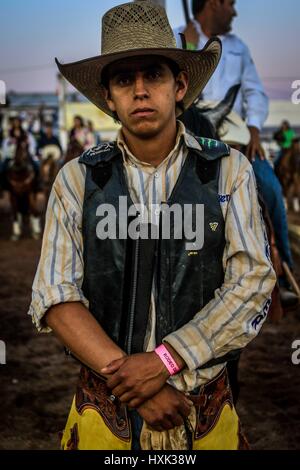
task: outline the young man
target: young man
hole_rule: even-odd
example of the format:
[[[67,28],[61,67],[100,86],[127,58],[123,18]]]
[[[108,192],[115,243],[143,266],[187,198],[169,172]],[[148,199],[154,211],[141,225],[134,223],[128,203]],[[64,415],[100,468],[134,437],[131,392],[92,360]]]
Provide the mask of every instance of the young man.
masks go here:
[[[41,257],[34,283],[30,315],[40,331],[53,330],[67,348],[84,364],[62,442],[63,449],[238,449],[244,445],[226,374],[225,362],[257,335],[266,316],[275,278],[268,254],[252,170],[246,158],[220,142],[192,137],[176,119],[194,100],[213,73],[221,54],[220,41],[212,40],[199,53],[177,49],[174,37],[163,8],[144,1],[121,5],[107,12],[102,23],[102,55],[73,64],[59,65],[61,73],[103,111],[119,120],[122,126],[116,142],[104,144],[89,151],[63,168],[57,178],[50,198]],[[186,212],[196,214],[196,218],[179,234]],[[168,230],[163,231],[165,217],[170,209],[180,217],[166,224]],[[148,210],[154,237],[144,236]],[[204,242],[198,244],[197,233],[203,230]],[[204,205],[204,217],[199,221],[197,214]]]

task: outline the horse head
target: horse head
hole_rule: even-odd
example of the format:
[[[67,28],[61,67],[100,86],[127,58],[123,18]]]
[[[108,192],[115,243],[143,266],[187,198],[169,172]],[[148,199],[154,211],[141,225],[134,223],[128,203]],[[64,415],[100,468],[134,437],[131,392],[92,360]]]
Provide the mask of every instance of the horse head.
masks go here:
[[[201,108],[201,102],[198,102],[197,105],[198,109],[200,109],[202,114],[207,118],[215,131],[217,136],[220,137],[218,133],[222,125],[227,119],[227,117],[233,109],[238,93],[241,87],[241,84],[236,84],[229,89],[226,94],[224,98],[218,105],[214,107],[206,106]]]
[[[237,84],[230,88],[221,102],[216,106],[212,106],[214,104],[206,105],[199,99],[194,102],[184,114],[181,118],[187,129],[193,133],[194,135],[207,137],[215,139],[220,139],[219,131],[223,124],[226,120],[228,115],[232,111],[236,98],[242,84]]]
[[[14,165],[19,168],[27,165],[29,161],[29,145],[27,139],[21,139],[17,141],[17,143],[15,153],[15,155],[13,159],[14,161]]]

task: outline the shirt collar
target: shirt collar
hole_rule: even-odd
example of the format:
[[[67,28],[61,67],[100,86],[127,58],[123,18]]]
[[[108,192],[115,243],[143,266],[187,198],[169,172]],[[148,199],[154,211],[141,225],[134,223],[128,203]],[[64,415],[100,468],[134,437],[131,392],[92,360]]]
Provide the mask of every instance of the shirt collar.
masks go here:
[[[201,25],[196,19],[192,19],[193,24],[194,24],[197,31],[200,37],[200,39],[203,38],[205,42],[206,43],[209,39],[205,34],[202,29]],[[219,39],[223,42],[225,35],[218,35]]]
[[[187,148],[191,148],[196,150],[201,151],[202,149],[200,145],[196,139],[190,134],[186,130],[185,126],[181,121],[177,121],[178,128],[176,140],[175,144],[173,148],[169,154],[163,161],[159,166],[159,167],[164,165],[168,163],[171,158],[178,154],[183,142]],[[121,151],[123,156],[124,163],[129,163],[133,166],[138,167],[147,167],[152,168],[152,165],[146,162],[143,162],[135,157],[129,149],[126,143],[121,129],[119,129],[117,137],[117,144]]]

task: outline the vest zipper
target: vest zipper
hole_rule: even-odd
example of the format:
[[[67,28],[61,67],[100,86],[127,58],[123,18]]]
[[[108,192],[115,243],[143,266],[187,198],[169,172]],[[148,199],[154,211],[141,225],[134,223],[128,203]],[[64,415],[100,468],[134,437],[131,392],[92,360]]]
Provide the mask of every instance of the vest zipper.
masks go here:
[[[129,318],[128,338],[127,345],[127,352],[129,355],[131,354],[133,334],[134,323],[135,315],[135,311],[137,291],[138,269],[139,252],[140,246],[140,238],[136,239],[136,243],[134,255],[134,268],[133,275],[132,294],[132,298],[130,307]]]

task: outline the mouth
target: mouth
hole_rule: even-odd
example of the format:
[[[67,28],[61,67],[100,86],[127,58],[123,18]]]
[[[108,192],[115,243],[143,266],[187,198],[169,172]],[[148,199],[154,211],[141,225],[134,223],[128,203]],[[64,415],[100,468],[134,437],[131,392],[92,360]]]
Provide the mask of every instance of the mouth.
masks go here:
[[[137,117],[147,117],[153,115],[155,111],[153,109],[149,108],[138,108],[132,112],[131,115]]]

